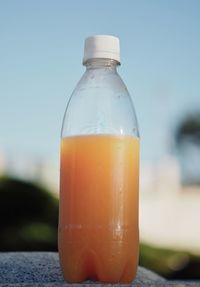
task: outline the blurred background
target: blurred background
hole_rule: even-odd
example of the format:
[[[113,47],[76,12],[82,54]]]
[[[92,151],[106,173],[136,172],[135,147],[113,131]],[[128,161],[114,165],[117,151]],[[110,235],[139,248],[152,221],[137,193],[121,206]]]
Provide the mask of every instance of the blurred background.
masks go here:
[[[127,86],[134,102],[139,122],[141,141],[140,212],[140,264],[168,278],[185,279],[200,278],[200,95],[200,0],[171,0],[165,1],[153,0],[99,1],[34,0],[0,1],[0,251],[32,250],[57,250],[57,227],[59,184],[59,145],[62,119],[68,98],[84,71],[82,60],[84,40],[87,36],[98,34],[110,34],[118,36],[121,42],[121,56],[122,64],[119,71]]]

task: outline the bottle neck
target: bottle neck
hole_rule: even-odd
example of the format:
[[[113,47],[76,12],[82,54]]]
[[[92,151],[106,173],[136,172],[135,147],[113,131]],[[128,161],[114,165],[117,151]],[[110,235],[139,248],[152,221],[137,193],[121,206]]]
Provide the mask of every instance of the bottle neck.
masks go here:
[[[110,70],[116,71],[117,66],[121,64],[117,61],[112,59],[94,58],[96,59],[89,59],[84,65],[86,66],[86,70],[99,69],[104,69],[108,68]]]

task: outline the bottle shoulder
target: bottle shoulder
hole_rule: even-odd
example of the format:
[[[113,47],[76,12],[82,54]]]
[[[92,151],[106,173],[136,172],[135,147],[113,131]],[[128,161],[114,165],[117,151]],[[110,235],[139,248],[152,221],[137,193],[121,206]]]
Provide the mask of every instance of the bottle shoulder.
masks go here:
[[[125,134],[139,136],[137,120],[132,100],[125,84],[119,74],[115,71],[107,69],[88,70],[84,73],[73,92],[71,97],[68,103],[63,122],[62,135],[97,133]]]
[[[91,88],[100,89],[106,89],[112,91],[113,93],[122,92],[125,94],[127,93],[128,95],[128,91],[126,86],[120,75],[119,75],[117,71],[112,71],[114,70],[106,68],[104,69],[92,69],[87,71],[83,74],[76,87],[73,93],[81,92],[84,89],[93,89]]]

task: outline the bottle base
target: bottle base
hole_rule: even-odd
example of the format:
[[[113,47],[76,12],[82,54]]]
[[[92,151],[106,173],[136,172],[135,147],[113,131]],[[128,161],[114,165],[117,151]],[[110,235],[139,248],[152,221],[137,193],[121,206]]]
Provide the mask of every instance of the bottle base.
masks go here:
[[[130,259],[126,264],[119,264],[120,260],[112,263],[108,260],[104,260],[102,263],[96,260],[94,253],[87,252],[86,256],[81,256],[78,261],[72,263],[73,260],[69,262],[68,260],[62,260],[65,258],[60,258],[60,260],[63,276],[65,281],[69,283],[82,283],[86,281],[90,281],[98,283],[105,283],[118,284],[116,283],[124,284],[128,284],[132,283],[136,276],[137,268],[137,263],[135,258]]]

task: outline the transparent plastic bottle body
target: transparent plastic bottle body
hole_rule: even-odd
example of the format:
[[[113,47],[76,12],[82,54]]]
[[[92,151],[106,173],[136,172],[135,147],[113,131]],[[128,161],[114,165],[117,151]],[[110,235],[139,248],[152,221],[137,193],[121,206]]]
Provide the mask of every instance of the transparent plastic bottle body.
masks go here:
[[[101,282],[114,283],[130,283],[135,277],[138,261],[139,238],[138,223],[138,192],[139,170],[139,136],[137,122],[133,104],[126,87],[117,72],[117,61],[106,59],[92,59],[86,63],[86,71],[74,91],[68,103],[63,122],[61,144],[60,198],[58,244],[60,261],[65,280],[69,282],[82,282],[88,279],[94,279]]]

